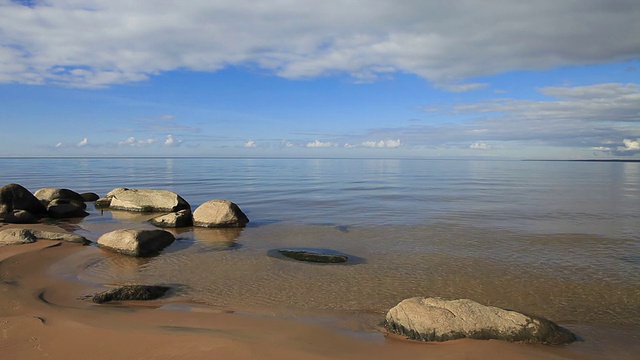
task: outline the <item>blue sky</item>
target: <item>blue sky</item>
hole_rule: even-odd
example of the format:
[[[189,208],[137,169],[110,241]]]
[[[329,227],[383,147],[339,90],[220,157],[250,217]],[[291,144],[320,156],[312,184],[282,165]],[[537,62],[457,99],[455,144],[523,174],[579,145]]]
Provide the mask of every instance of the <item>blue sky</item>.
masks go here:
[[[476,1],[405,0],[295,1],[290,0],[234,1],[173,1],[104,1],[88,0],[0,1],[0,156],[179,156],[458,157],[572,159],[640,159],[640,3],[636,0],[541,0],[533,2],[506,0]]]

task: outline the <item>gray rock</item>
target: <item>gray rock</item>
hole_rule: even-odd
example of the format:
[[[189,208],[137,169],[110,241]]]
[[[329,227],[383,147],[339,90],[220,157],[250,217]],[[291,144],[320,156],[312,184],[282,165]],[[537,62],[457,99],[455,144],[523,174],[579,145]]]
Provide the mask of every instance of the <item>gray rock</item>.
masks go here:
[[[175,236],[166,231],[158,230],[120,229],[105,234],[100,237],[97,242],[99,246],[130,256],[146,256],[155,255],[163,249],[171,244],[175,241]]]
[[[192,226],[193,223],[191,211],[187,209],[167,214],[156,217],[149,220],[149,222],[155,226],[163,228],[176,228]]]
[[[37,239],[56,240],[67,242],[84,244],[85,245],[91,243],[91,241],[84,237],[79,235],[67,233],[59,232],[55,232],[39,230],[30,230],[34,235]]]
[[[539,343],[553,345],[568,343],[576,339],[574,335],[567,330],[548,320],[494,307],[482,305],[469,299],[449,300],[437,298],[428,298],[416,297],[404,300],[387,313],[385,326],[390,332],[406,336],[412,339],[424,341],[444,341],[462,338],[483,339],[496,339],[521,342]]]
[[[92,298],[93,303],[104,303],[112,301],[148,300],[153,300],[164,296],[171,288],[167,286],[149,285],[127,285],[96,294]]]
[[[34,194],[35,197],[42,201],[50,202],[56,199],[73,200],[81,203],[85,203],[83,197],[78,193],[74,191],[68,189],[60,188],[44,188],[37,190]]]
[[[86,193],[82,193],[80,194],[84,201],[87,202],[97,201],[100,197],[98,194],[92,192],[88,192]]]
[[[18,184],[8,184],[0,188],[0,217],[4,217],[15,210],[25,210],[36,216],[44,215],[47,211],[45,206],[30,192],[25,188]]]
[[[112,209],[119,210],[141,212],[176,212],[185,209],[190,209],[189,203],[177,194],[173,192],[165,190],[141,189],[135,189],[117,188],[108,193],[105,197],[96,201],[96,207],[108,207]]]
[[[35,216],[29,212],[25,210],[13,210],[13,211],[5,215],[4,221],[8,223],[21,224],[33,224],[39,222],[39,218]]]
[[[0,246],[8,245],[12,245],[32,243],[36,241],[36,237],[30,230],[26,229],[14,228],[9,228],[11,229],[0,230]]]
[[[79,235],[59,232],[55,232],[20,228],[12,228],[0,231],[0,244],[6,245],[30,243],[34,242],[38,239],[55,240],[76,243],[87,244],[91,242],[84,237]]]
[[[278,252],[286,257],[301,261],[319,263],[345,263],[350,258],[346,255],[333,250],[327,249],[292,248],[290,249],[279,249]]]
[[[193,220],[194,226],[207,227],[244,227],[250,221],[247,217],[235,203],[227,200],[210,200],[198,207],[193,214]]]

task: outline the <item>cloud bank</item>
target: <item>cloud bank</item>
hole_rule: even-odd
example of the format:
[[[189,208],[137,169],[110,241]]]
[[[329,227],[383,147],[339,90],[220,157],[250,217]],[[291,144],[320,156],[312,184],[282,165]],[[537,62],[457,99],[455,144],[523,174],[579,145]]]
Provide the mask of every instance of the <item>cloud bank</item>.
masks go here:
[[[533,1],[527,2],[507,0],[454,2],[439,0],[413,0],[293,1],[265,0],[258,3],[244,0],[186,1],[179,5],[168,1],[136,2],[122,0],[20,1],[0,0],[0,83],[53,84],[76,87],[99,87],[144,80],[155,75],[173,70],[214,71],[230,66],[248,66],[257,67],[286,78],[297,79],[343,73],[358,81],[369,81],[398,72],[417,74],[450,91],[466,91],[483,87],[483,83],[465,82],[469,78],[522,69],[543,69],[569,65],[593,64],[636,58],[640,52],[640,43],[633,34],[640,34],[640,2],[633,0]]]

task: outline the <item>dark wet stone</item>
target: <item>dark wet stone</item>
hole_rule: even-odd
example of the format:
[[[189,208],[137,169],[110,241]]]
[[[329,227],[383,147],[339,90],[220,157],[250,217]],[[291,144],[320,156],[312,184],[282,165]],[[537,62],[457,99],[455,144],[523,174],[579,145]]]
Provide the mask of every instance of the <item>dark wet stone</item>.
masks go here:
[[[100,198],[98,194],[90,192],[86,192],[88,193],[82,193],[80,194],[82,198],[85,202],[90,202],[98,200]]]
[[[165,295],[171,288],[167,286],[151,285],[127,285],[96,294],[92,298],[93,303],[104,303],[112,301],[148,300],[152,300],[157,299]]]
[[[276,250],[281,254],[286,257],[300,261],[319,263],[343,263],[349,260],[349,257],[345,254],[338,252],[334,250],[326,249],[298,248],[289,248],[287,249],[282,249]]]

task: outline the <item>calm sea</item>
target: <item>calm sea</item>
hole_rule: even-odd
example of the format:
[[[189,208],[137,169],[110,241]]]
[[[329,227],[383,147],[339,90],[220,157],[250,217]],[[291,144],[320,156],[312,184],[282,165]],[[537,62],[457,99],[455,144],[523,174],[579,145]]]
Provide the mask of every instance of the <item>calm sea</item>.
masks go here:
[[[174,232],[179,239],[160,256],[149,259],[132,259],[90,247],[82,256],[79,279],[106,284],[146,282],[184,284],[183,293],[195,302],[241,310],[290,313],[374,314],[377,319],[403,298],[418,296],[464,298],[548,317],[577,331],[583,338],[608,334],[625,342],[640,343],[640,162],[583,162],[351,159],[228,159],[210,158],[0,159],[0,184],[19,183],[33,191],[43,187],[65,187],[79,192],[92,191],[102,196],[115,187],[168,189],[182,195],[194,208],[210,199],[228,199],[239,205],[252,221],[244,230],[181,229]],[[149,215],[91,210],[91,217],[62,225],[95,241],[103,233],[119,227],[152,227],[144,222]],[[331,248],[354,256],[356,261],[348,265],[329,266],[300,263],[269,256],[271,250],[283,247]]]

